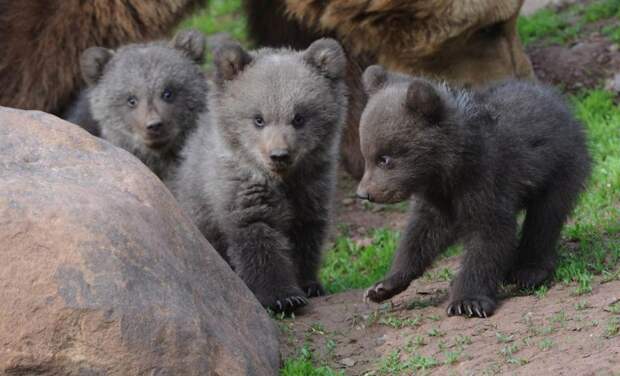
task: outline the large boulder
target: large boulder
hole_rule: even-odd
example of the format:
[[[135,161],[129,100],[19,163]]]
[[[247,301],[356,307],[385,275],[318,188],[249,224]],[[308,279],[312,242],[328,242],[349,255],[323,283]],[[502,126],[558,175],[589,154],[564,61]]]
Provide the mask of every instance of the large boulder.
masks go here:
[[[279,365],[279,352],[275,325],[252,294],[180,210],[171,195],[155,176],[133,156],[89,135],[79,128],[47,114],[0,108],[0,341],[0,374],[39,375],[276,375]]]

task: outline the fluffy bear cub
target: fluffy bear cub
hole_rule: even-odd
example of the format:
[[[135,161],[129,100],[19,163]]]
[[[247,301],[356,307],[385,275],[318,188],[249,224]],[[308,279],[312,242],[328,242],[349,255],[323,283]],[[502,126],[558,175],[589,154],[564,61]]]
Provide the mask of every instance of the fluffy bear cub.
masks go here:
[[[264,306],[276,311],[292,311],[306,304],[307,298],[323,294],[323,289],[317,278],[317,271],[330,217],[332,196],[334,190],[339,140],[347,108],[344,79],[346,60],[341,46],[331,38],[315,41],[305,52],[286,49],[262,49],[249,53],[236,43],[223,43],[214,53],[216,73],[214,86],[210,93],[209,111],[200,127],[188,142],[183,154],[185,159],[175,180],[170,184],[178,200],[206,237],[245,282]]]
[[[439,254],[455,242],[465,246],[462,266],[451,287],[447,314],[486,317],[495,312],[497,286],[504,281],[527,287],[537,286],[553,275],[556,257],[556,246],[561,230],[589,176],[590,164],[583,127],[571,114],[566,104],[554,90],[535,83],[515,81],[502,82],[479,91],[456,90],[425,79],[389,73],[379,66],[371,66],[364,73],[363,80],[370,99],[362,115],[360,133],[362,150],[365,161],[365,172],[356,192],[359,198],[382,203],[393,203],[413,198],[410,217],[388,275],[366,292],[366,298],[375,302],[386,300],[406,289],[413,279],[421,276]],[[526,212],[521,232],[517,231],[517,216],[520,211]]]
[[[162,179],[168,178],[180,162],[180,153],[188,135],[196,128],[200,114],[206,110],[208,84],[201,68],[205,49],[205,36],[197,30],[180,31],[171,41],[160,41],[141,44],[129,44],[115,51],[100,47],[92,47],[84,51],[81,57],[81,70],[88,87],[83,91],[64,117],[68,120],[134,154]]]

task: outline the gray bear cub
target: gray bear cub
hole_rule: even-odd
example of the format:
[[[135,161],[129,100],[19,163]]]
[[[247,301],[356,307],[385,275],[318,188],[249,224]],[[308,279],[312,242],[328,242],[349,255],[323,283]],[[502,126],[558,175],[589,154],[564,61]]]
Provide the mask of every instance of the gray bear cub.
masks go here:
[[[358,188],[358,197],[378,202],[399,202],[414,196],[411,218],[406,227],[388,275],[367,291],[366,298],[378,303],[405,290],[414,278],[418,278],[440,253],[455,242],[465,245],[462,266],[451,287],[447,314],[486,317],[495,311],[497,287],[503,282],[515,283],[523,287],[535,287],[554,275],[556,247],[561,230],[589,176],[590,161],[582,125],[576,121],[560,96],[552,89],[530,82],[510,81],[499,83],[478,91],[456,90],[425,79],[389,73],[377,65],[366,69],[363,79],[370,98],[362,116],[360,132],[362,152],[365,160],[365,172]],[[517,215],[522,210],[526,215],[521,231],[517,231]]]
[[[88,87],[78,98],[64,118],[134,154],[163,180],[179,164],[180,152],[189,133],[196,128],[200,114],[206,110],[208,84],[200,65],[203,61],[205,48],[205,36],[200,32],[188,30],[179,32],[170,42],[156,42],[126,45],[115,51],[100,47],[92,47],[84,51],[81,57],[81,70]]]
[[[183,153],[185,159],[170,185],[179,202],[213,246],[219,251],[264,306],[276,311],[292,311],[308,303],[306,298],[323,294],[323,289],[317,278],[322,247],[327,233],[335,182],[339,140],[347,108],[344,79],[346,59],[341,46],[331,38],[315,41],[305,52],[285,49],[262,49],[249,53],[236,43],[223,43],[214,53],[216,73],[214,88],[210,91],[209,111],[204,118],[204,122],[190,139]]]

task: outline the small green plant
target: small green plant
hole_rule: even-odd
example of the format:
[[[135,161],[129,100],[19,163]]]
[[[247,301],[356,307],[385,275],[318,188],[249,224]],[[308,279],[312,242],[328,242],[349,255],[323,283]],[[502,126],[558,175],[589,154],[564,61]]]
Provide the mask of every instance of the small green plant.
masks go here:
[[[417,347],[421,347],[426,345],[427,344],[423,336],[419,335],[418,335],[414,337],[413,342]]]
[[[470,345],[472,344],[472,340],[470,336],[460,335],[459,335],[455,337],[455,344],[462,347],[463,346]]]
[[[427,357],[419,355],[414,355],[407,360],[405,364],[407,369],[416,370],[427,370],[436,367],[440,363],[433,357]]]
[[[458,362],[462,353],[459,351],[450,351],[445,353],[444,354],[445,359],[443,364],[452,365]]]
[[[566,322],[567,318],[566,312],[564,310],[560,310],[560,311],[551,316],[549,319],[550,322],[562,325]]]
[[[322,335],[320,336],[326,335],[326,331],[321,323],[317,322],[310,325],[311,326],[307,329],[306,333],[308,336],[317,335]]]
[[[549,290],[548,286],[546,285],[542,285],[537,288],[534,291],[535,296],[539,299],[541,299],[545,297]]]
[[[578,312],[579,311],[587,309],[591,307],[589,303],[585,300],[582,300],[575,304],[575,308]]]
[[[389,353],[388,356],[382,359],[378,370],[378,374],[383,375],[393,375],[400,374],[407,366],[401,361],[400,350],[396,349]]]
[[[609,305],[609,308],[606,310],[608,311],[615,314],[619,314],[620,312],[620,301],[618,301],[614,303]]]
[[[617,336],[620,332],[620,317],[614,317],[610,319],[609,319],[604,335],[605,338],[611,338]]]
[[[415,327],[420,325],[422,320],[419,316],[412,318],[402,319],[392,315],[380,318],[377,323],[397,329],[405,327]]]
[[[553,342],[551,339],[542,339],[544,340],[540,341],[539,346],[540,350],[544,351],[548,350],[552,348],[554,343]]]
[[[438,328],[434,327],[429,330],[428,335],[431,337],[441,337],[445,335],[445,333],[441,332]]]
[[[508,335],[501,332],[496,332],[496,336],[498,343],[506,343],[513,342],[514,340],[514,336],[512,335]]]
[[[304,345],[299,351],[298,356],[294,358],[285,360],[284,365],[280,371],[280,376],[344,376],[344,373],[335,371],[329,367],[325,366],[316,366],[313,353],[308,345]]]

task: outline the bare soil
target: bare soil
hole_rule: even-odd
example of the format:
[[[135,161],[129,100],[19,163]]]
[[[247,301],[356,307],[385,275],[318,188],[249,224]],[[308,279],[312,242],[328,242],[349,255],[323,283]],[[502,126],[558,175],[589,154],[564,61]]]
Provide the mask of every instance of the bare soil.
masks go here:
[[[620,375],[620,280],[605,281],[594,279],[592,293],[578,296],[574,285],[554,284],[544,296],[526,295],[518,291],[504,290],[502,304],[493,316],[487,319],[448,317],[445,312],[449,283],[439,278],[421,278],[389,303],[382,305],[362,302],[362,290],[349,291],[315,299],[293,319],[278,320],[281,331],[281,349],[284,358],[294,357],[304,344],[309,345],[319,362],[350,375],[369,375],[392,374],[384,360],[391,355],[402,364],[412,363],[402,374],[474,375],[491,374],[540,375]],[[598,33],[587,33],[578,42],[567,46],[534,45],[527,49],[539,80],[562,87],[569,92],[578,92],[584,89],[604,86],[620,69],[620,53],[617,46]],[[354,199],[355,183],[344,175],[340,182],[336,224],[347,227],[349,235],[357,242],[367,242],[369,229],[381,227],[401,229],[407,219],[406,206],[366,205]],[[453,273],[458,272],[459,255],[439,261],[433,271],[449,268]]]
[[[532,375],[620,375],[620,337],[614,331],[614,320],[620,319],[620,314],[612,312],[620,300],[620,280],[602,284],[595,281],[592,293],[585,296],[574,296],[574,286],[554,285],[544,297],[516,295],[512,292],[506,292],[499,310],[488,319],[446,317],[445,310],[449,282],[426,281],[421,279],[414,282],[410,288],[392,300],[391,304],[379,305],[362,302],[363,291],[352,291],[314,299],[305,312],[294,319],[281,321],[281,346],[285,357],[294,356],[296,350],[308,343],[319,359],[335,369],[343,370],[346,375],[368,375],[381,374],[381,360],[396,350],[400,351],[398,356],[402,363],[417,355],[434,359],[438,365],[426,370],[409,369],[402,374],[417,374],[421,373],[467,375],[497,374]],[[435,269],[458,266],[458,256],[443,261]],[[333,341],[331,352],[328,341]],[[457,359],[450,360],[451,353]],[[418,344],[418,336],[423,341]]]
[[[608,25],[613,23],[617,25],[620,21],[616,19],[610,19],[588,25],[578,40],[570,45],[546,45],[545,42],[535,43],[526,49],[537,77],[543,82],[549,83],[562,88],[569,93],[577,93],[582,90],[598,87],[608,87],[615,74],[620,73],[620,47],[601,34],[597,31]],[[613,90],[620,91],[620,87]]]

